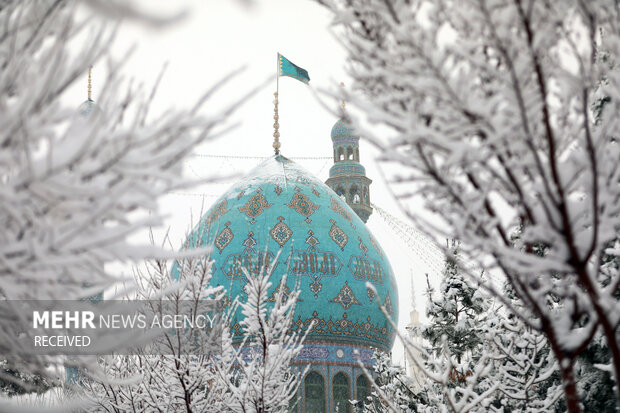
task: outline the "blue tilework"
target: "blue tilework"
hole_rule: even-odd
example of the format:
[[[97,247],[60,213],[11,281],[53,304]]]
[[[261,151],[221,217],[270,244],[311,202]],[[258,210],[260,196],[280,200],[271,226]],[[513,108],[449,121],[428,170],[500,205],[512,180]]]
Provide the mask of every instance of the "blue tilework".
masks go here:
[[[376,303],[391,303],[391,318],[396,324],[398,320],[398,295],[391,267],[383,251],[364,223],[330,188],[295,163],[278,154],[266,160],[227,191],[201,219],[199,224],[188,237],[185,247],[191,248],[197,245],[213,245],[211,258],[215,261],[212,285],[224,285],[230,298],[239,296],[243,301],[245,280],[241,266],[254,275],[266,264],[275,264],[271,290],[275,290],[283,276],[287,274],[286,286],[292,291],[299,284],[302,292],[296,308],[294,330],[307,330],[313,320],[314,326],[305,343],[330,343],[334,345],[351,345],[366,348],[374,347],[390,352],[394,339],[394,333]],[[378,298],[367,288],[366,281],[376,287]],[[175,265],[172,270],[174,276],[179,273]]]

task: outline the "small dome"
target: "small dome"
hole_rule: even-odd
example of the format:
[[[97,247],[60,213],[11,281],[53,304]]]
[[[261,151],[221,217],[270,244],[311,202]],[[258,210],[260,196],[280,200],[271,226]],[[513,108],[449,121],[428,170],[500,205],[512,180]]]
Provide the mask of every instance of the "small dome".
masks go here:
[[[394,332],[378,305],[383,304],[396,324],[398,319],[398,297],[395,279],[385,253],[358,215],[326,185],[292,161],[279,154],[266,160],[225,193],[201,219],[199,224],[188,237],[186,247],[191,248],[197,245],[213,245],[211,257],[214,261],[211,284],[224,286],[230,299],[239,296],[244,297],[245,276],[241,269],[245,267],[250,274],[256,274],[265,265],[274,265],[270,295],[271,299],[286,273],[286,293],[299,286],[301,292],[295,312],[294,330],[307,330],[314,320],[314,326],[307,336],[306,343],[338,343],[345,350],[349,346],[380,349],[390,352],[394,339]],[[373,285],[377,292],[367,288],[367,283]],[[173,268],[173,277],[179,270]]]
[[[79,113],[83,116],[87,116],[91,114],[93,111],[97,110],[97,107],[94,101],[90,99],[88,99],[82,103],[79,107],[78,109]]]
[[[355,135],[353,129],[346,123],[345,119],[341,118],[336,122],[332,128],[331,133],[331,139],[334,140],[338,139],[339,140],[343,139],[348,140],[354,139],[355,141],[359,141],[359,137]]]

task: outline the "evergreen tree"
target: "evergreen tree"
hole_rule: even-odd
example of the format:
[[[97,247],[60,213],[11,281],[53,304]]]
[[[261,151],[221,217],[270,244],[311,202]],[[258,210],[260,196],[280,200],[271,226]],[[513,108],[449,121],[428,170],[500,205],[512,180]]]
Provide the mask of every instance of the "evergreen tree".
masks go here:
[[[453,254],[446,258],[440,289],[441,296],[437,299],[433,298],[434,291],[429,282],[427,293],[429,301],[426,314],[431,324],[422,330],[422,337],[428,341],[431,347],[428,351],[436,357],[440,357],[444,338],[450,354],[456,358],[458,364],[463,366],[456,367],[453,379],[460,380],[466,375],[471,367],[471,363],[478,359],[483,337],[484,327],[483,322],[487,305],[481,293],[464,278],[458,267],[458,255],[456,247],[453,242]]]
[[[0,393],[9,397],[17,395],[21,395],[31,393],[43,393],[58,384],[51,378],[38,374],[26,374],[10,366],[8,360],[0,360]]]
[[[358,406],[363,406],[363,412],[368,413],[376,413],[388,411],[392,411],[404,413],[427,411],[422,408],[427,407],[428,402],[425,391],[416,392],[413,385],[412,378],[408,376],[402,367],[393,365],[389,355],[379,351],[375,351],[374,356],[376,363],[374,369],[376,376],[374,381],[373,390],[367,400],[362,400],[358,401]]]

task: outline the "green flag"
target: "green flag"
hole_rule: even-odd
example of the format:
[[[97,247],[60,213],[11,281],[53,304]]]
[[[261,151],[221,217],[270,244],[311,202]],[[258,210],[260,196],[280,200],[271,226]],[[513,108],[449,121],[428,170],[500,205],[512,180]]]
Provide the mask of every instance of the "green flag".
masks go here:
[[[306,84],[308,84],[310,80],[307,70],[297,66],[280,54],[278,52],[278,76],[288,76],[296,79]]]

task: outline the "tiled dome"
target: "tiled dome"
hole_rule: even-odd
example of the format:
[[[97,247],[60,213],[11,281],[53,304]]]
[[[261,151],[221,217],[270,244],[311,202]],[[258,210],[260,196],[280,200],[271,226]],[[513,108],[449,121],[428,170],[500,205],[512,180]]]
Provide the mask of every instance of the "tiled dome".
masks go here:
[[[295,313],[296,329],[306,330],[314,319],[315,323],[305,342],[307,348],[312,349],[312,343],[318,343],[317,351],[332,351],[319,346],[328,342],[334,353],[333,357],[343,357],[344,351],[352,352],[351,348],[377,348],[390,352],[394,339],[394,332],[376,303],[384,304],[396,324],[398,316],[398,301],[397,289],[391,267],[381,247],[356,213],[327,186],[295,163],[279,154],[266,160],[226,192],[203,217],[188,239],[187,246],[214,245],[211,257],[215,262],[212,284],[226,287],[229,297],[244,297],[245,276],[241,270],[243,266],[252,274],[256,274],[262,265],[277,262],[271,281],[273,292],[287,271],[287,289],[292,290],[300,284],[301,292]],[[376,288],[377,295],[365,285],[368,281]],[[309,353],[310,361],[315,355]]]
[[[359,138],[352,129],[342,117],[336,122],[332,128],[331,133],[331,139],[334,140],[338,138],[345,138],[352,139],[359,142]]]

